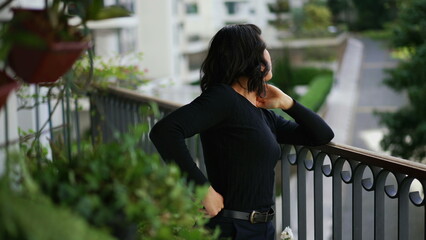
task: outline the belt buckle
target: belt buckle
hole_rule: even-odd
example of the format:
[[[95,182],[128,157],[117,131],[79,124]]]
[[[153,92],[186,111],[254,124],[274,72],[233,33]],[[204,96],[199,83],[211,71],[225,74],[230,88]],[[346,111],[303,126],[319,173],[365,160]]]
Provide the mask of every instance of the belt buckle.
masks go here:
[[[255,214],[261,213],[255,210],[253,210],[250,215],[249,218],[250,223],[254,224],[255,223],[256,223],[254,218],[255,216]]]

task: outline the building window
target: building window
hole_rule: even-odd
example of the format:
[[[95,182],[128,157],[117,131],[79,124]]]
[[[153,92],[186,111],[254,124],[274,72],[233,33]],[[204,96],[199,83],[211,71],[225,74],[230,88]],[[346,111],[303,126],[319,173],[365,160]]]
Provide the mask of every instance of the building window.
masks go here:
[[[186,13],[191,15],[195,15],[198,14],[198,7],[197,3],[187,3],[186,6]]]
[[[197,42],[201,40],[201,39],[200,35],[191,35],[187,37],[188,42]]]
[[[237,3],[235,2],[225,2],[226,7],[228,14],[232,15],[236,14],[237,10]]]

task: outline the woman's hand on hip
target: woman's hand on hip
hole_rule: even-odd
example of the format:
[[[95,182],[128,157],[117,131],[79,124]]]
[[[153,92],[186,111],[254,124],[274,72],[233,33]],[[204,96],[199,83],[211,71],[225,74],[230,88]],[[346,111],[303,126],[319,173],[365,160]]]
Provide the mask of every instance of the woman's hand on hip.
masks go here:
[[[268,109],[282,109],[286,110],[292,107],[294,103],[293,99],[278,88],[272,85],[268,84],[266,86],[266,96],[262,97],[257,96],[256,103],[257,107]]]
[[[224,201],[223,196],[215,191],[212,186],[210,186],[206,195],[203,201],[202,202],[207,214],[211,217],[213,217],[217,215],[224,207]]]

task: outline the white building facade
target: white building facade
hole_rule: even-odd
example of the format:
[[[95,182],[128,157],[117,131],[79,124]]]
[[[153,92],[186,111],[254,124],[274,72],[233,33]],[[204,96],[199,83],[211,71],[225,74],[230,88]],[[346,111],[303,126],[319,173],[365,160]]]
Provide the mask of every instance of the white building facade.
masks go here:
[[[137,9],[139,40],[139,49],[144,55],[143,66],[148,69],[147,77],[156,80],[171,81],[178,84],[193,82],[199,80],[199,68],[208,48],[209,41],[218,30],[227,24],[246,23],[253,23],[259,26],[263,32],[263,37],[270,47],[282,44],[277,38],[277,30],[272,26],[268,22],[276,17],[268,9],[269,2],[274,4],[275,0],[212,0],[208,1],[200,0],[142,0],[136,2]]]

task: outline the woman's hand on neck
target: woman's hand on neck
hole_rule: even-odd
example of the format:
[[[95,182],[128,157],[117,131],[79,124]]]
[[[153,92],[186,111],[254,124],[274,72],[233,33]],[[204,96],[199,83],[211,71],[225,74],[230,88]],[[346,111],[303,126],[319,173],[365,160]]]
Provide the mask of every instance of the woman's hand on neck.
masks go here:
[[[266,96],[261,97],[256,95],[258,94],[254,91],[250,92],[248,90],[247,83],[248,79],[242,76],[238,81],[230,86],[238,93],[243,96],[255,106],[260,108],[271,109],[282,109],[287,110],[293,106],[294,102],[292,98],[278,88],[274,86],[267,84],[266,87]]]
[[[277,87],[267,84],[266,87],[266,95],[262,97],[257,97],[256,102],[257,100],[256,106],[261,108],[270,109],[280,109],[287,110],[291,108],[294,104],[294,100],[289,96]]]

